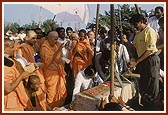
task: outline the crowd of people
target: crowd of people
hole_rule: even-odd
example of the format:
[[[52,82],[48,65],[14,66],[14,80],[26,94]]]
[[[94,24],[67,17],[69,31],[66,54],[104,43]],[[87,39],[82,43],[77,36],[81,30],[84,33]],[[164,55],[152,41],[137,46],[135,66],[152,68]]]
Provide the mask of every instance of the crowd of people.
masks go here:
[[[164,16],[163,7],[159,6],[155,8],[155,15],[148,19],[141,14],[136,14],[131,17],[130,22],[134,27],[135,31],[129,28],[121,28],[120,26],[116,28],[114,33],[115,38],[111,38],[111,30],[106,27],[99,27],[98,36],[95,36],[94,26],[88,33],[85,29],[80,29],[77,33],[70,27],[65,28],[63,27],[59,27],[45,35],[40,28],[33,29],[25,31],[23,28],[19,28],[17,36],[15,36],[9,29],[4,37],[4,111],[50,111],[55,109],[55,107],[61,107],[73,102],[77,93],[95,86],[109,80],[111,59],[111,39],[114,39],[115,43],[115,71],[121,74],[135,67],[137,68],[131,72],[140,74],[140,78],[138,79],[141,98],[141,104],[146,105],[155,104],[157,100],[164,102],[164,74],[162,74],[164,70]],[[36,69],[32,72],[28,72],[24,70],[24,67],[33,63]]]

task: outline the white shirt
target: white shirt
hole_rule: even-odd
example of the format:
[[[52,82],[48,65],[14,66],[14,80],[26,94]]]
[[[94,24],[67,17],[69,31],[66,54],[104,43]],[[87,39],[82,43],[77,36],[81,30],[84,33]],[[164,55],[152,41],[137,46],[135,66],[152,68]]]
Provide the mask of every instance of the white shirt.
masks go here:
[[[24,33],[20,33],[16,36],[20,38],[18,39],[22,39],[20,40],[24,41],[24,37],[26,37],[26,34]]]
[[[67,48],[63,47],[62,50],[62,60],[66,62],[66,63],[70,63],[70,60],[68,59],[69,57],[69,51],[70,45],[69,48]],[[67,42],[72,42],[70,40],[65,38],[64,40],[60,38],[59,37],[57,41],[61,43],[61,44],[64,43],[64,47]]]
[[[120,45],[118,54],[118,58],[121,59],[123,55],[124,61],[126,61],[128,63],[130,60],[128,52],[125,46],[121,44]]]
[[[29,64],[25,58],[19,55],[16,55],[16,59],[19,63],[20,61],[20,65],[21,64],[23,68],[27,65]]]
[[[92,78],[87,78],[84,73],[84,70],[86,69],[83,70],[79,72],[78,73],[76,76],[75,80],[75,84],[73,92],[72,102],[75,98],[75,95],[80,92],[84,90],[89,88],[91,81],[92,83]],[[103,83],[103,80],[99,77],[101,76],[98,76],[97,72],[96,75],[97,79],[99,79],[99,83]]]
[[[152,28],[157,32],[159,31],[159,27],[160,27],[158,23],[158,18],[157,20],[156,16],[153,16],[149,18],[148,22],[148,26]]]
[[[9,38],[10,40],[14,40],[16,38],[14,36],[10,36]]]
[[[100,52],[101,44],[102,40],[103,40],[107,38],[107,36],[103,39],[99,36],[95,39],[97,40],[96,48],[96,52]],[[94,43],[95,45],[95,41],[94,39]]]
[[[100,42],[102,42],[98,39],[96,39],[96,52],[99,52],[100,50]],[[93,43],[95,46],[95,39],[93,39]]]
[[[117,65],[120,72],[126,71],[124,70],[128,68],[124,66],[127,66],[124,64],[128,64],[126,63],[130,62],[130,60],[128,52],[125,46],[121,44],[120,43],[120,47],[119,48],[117,60],[119,63],[116,63],[119,65]]]
[[[69,48],[67,48],[63,47],[62,50],[62,60],[66,62],[68,65],[70,62],[69,58],[68,60],[69,56]]]
[[[57,41],[62,44],[63,42],[64,44],[64,45],[68,42],[70,42],[69,47],[70,48],[72,44],[72,41],[69,39],[64,38],[64,40],[60,38],[59,37]]]

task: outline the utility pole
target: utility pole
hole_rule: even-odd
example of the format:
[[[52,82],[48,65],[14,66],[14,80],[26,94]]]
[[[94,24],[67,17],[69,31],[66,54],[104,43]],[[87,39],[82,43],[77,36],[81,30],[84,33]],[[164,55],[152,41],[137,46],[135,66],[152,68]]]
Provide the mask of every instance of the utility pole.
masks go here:
[[[76,8],[74,9],[75,13],[75,17],[77,17],[78,13],[79,10]],[[78,29],[77,26],[77,22],[75,22],[75,31],[77,32],[79,28]],[[79,22],[78,21],[78,28],[80,26]]]
[[[111,19],[110,22],[111,20],[111,32],[110,36],[111,40],[111,67],[110,76],[111,76],[110,79],[111,77],[110,82],[110,96],[109,97],[110,99],[114,97],[114,59],[115,61],[114,57],[115,59],[114,52],[114,4],[110,4],[110,13],[111,17],[110,15]]]
[[[141,12],[137,4],[135,4],[135,7],[138,14],[141,14]]]
[[[39,28],[41,28],[42,22],[42,6],[40,6],[40,10],[39,23]]]
[[[96,29],[95,36],[95,40],[94,53],[94,58],[93,62],[95,66],[95,62],[96,58],[95,60],[96,56],[96,51],[97,39],[98,33],[99,19],[99,14],[100,4],[97,4],[96,18]]]

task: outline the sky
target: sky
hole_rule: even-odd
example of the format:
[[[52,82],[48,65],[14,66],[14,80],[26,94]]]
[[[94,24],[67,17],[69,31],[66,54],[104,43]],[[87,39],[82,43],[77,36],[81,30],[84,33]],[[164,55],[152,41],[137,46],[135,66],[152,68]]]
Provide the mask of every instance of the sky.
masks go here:
[[[35,5],[34,6],[32,2],[30,3],[16,3],[16,1],[14,5],[14,3],[11,3],[7,2],[9,3],[4,3],[3,8],[3,15],[5,24],[11,22],[9,23],[16,22],[22,26],[22,25],[26,24],[30,24],[33,20],[38,23],[39,23],[40,11],[40,10],[39,6]],[[144,10],[149,11],[157,6],[161,6],[165,7],[164,1],[163,3],[158,2],[154,3],[156,2],[146,3],[148,2],[142,3],[142,2],[140,3],[136,3],[140,7]],[[89,18],[89,22],[92,22],[93,20],[96,16],[96,7],[98,5],[94,2],[89,2],[89,10],[90,14]],[[53,13],[43,8],[42,12],[43,16],[42,17],[42,21],[44,21],[47,19],[53,19],[54,15]],[[109,11],[110,9],[110,3],[107,2],[106,4],[100,2],[100,13],[103,14],[104,14],[105,11]],[[85,25],[81,23],[79,26],[79,22],[77,25],[69,23],[61,24],[66,27],[68,26],[72,26],[74,29],[74,26],[77,26],[81,28],[85,28]],[[130,2],[126,3],[129,4],[133,8],[135,3],[134,3]],[[60,23],[62,22],[56,17],[55,22],[56,20],[59,24]],[[118,8],[117,3],[115,3],[114,4],[114,8]],[[124,3],[119,3],[118,4],[122,5]]]

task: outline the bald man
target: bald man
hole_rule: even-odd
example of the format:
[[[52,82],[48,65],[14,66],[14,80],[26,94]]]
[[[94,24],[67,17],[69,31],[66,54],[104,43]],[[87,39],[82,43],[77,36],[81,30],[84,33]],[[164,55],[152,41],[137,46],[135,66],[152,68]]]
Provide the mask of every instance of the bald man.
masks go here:
[[[34,45],[36,41],[37,36],[35,32],[33,30],[29,30],[26,37],[25,38],[25,43],[21,44],[18,50],[18,55],[19,55],[25,58],[28,62],[33,63],[35,63],[34,55],[36,52],[36,48],[35,50]]]
[[[34,56],[36,53],[36,49],[34,45],[35,45],[36,41],[37,35],[33,30],[29,30],[27,33],[27,36],[25,38],[25,43],[22,43],[19,47],[18,51],[18,55],[25,58],[26,59],[28,63],[36,63]],[[42,84],[42,88],[41,86],[43,92],[43,96],[41,95],[39,95],[39,97],[40,99],[40,96],[45,97],[46,89],[45,85],[44,81],[45,82],[43,73],[42,68],[37,69],[34,73],[34,75],[40,76],[39,77]]]
[[[39,77],[35,75],[31,75],[30,77],[29,75],[28,83],[26,87],[26,92],[29,97],[29,98],[31,101],[33,106],[33,110],[37,110],[46,111],[48,106],[47,107],[46,98],[41,96],[40,98],[38,95],[42,95],[40,94],[44,92],[41,90],[42,85],[40,81],[40,78]]]
[[[67,95],[66,90],[66,82],[65,78],[66,72],[65,74],[63,63],[61,59],[62,55],[62,50],[63,44],[62,44],[57,41],[58,37],[58,33],[55,31],[53,31],[49,33],[47,39],[42,46],[40,53],[40,55],[41,59],[44,64],[44,68],[43,69],[45,81],[47,89],[47,101],[50,107],[52,108],[56,107],[60,107],[60,106],[64,105],[64,102]]]

